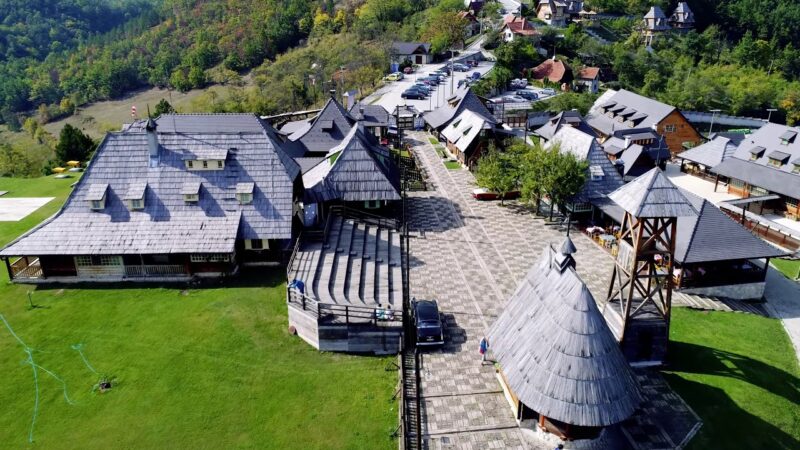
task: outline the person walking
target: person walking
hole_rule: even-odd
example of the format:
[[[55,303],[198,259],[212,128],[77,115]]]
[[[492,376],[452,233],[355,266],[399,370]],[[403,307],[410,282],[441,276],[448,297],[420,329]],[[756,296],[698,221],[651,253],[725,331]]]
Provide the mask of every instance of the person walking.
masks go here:
[[[488,339],[484,336],[481,340],[479,346],[479,351],[482,357],[482,362],[486,362],[487,360],[487,356],[489,344]]]

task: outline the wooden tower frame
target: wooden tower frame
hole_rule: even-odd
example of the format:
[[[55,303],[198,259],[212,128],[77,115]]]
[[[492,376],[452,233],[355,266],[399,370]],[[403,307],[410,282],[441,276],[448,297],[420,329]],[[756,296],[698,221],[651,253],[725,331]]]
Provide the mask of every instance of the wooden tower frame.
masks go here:
[[[609,286],[606,307],[615,309],[622,321],[622,325],[618,332],[618,338],[628,359],[633,362],[643,359],[661,363],[665,356],[669,333],[673,281],[673,267],[677,218],[672,217],[637,218],[627,211],[624,217],[618,244],[618,251]],[[651,346],[649,358],[647,354],[649,350],[641,346]],[[647,339],[642,339],[643,335],[647,335]]]

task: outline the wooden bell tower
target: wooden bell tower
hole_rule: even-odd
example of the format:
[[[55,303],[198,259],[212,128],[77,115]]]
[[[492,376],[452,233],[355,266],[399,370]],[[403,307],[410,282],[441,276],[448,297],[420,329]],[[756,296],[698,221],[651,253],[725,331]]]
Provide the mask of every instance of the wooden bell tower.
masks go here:
[[[669,333],[673,278],[673,265],[678,217],[697,215],[692,205],[666,177],[659,168],[655,168],[609,195],[625,212],[618,240],[618,250],[605,304],[604,315],[610,327],[620,342],[624,354],[629,362],[643,364],[661,364],[665,360]]]

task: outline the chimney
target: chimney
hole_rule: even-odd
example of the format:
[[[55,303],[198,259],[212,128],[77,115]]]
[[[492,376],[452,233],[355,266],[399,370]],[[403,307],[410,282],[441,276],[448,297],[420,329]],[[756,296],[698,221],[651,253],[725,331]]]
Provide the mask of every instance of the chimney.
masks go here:
[[[151,159],[157,159],[159,154],[159,142],[157,132],[157,124],[153,119],[149,118],[146,123],[145,129],[147,136],[147,142],[149,151],[149,155]]]
[[[631,144],[631,139],[629,135],[627,136],[625,136],[625,149],[629,148]]]
[[[364,120],[365,116],[364,115],[365,110],[363,105],[359,105],[359,120]]]

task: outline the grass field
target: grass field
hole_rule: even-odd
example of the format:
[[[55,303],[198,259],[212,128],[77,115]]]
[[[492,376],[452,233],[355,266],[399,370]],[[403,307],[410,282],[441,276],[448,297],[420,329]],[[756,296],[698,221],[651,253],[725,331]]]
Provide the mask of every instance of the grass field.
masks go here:
[[[26,179],[0,177],[0,191],[9,191],[2,198],[23,197],[56,197],[52,200],[20,221],[14,222],[0,222],[0,245],[3,245],[52,215],[59,209],[71,190],[71,185],[79,180],[80,173],[76,173],[73,177],[64,179],[56,179],[52,176]]]
[[[797,279],[800,275],[800,260],[792,260],[784,259],[774,258],[770,260],[772,265],[776,268],[788,278],[792,280]]]
[[[39,369],[40,405],[33,430],[34,448],[163,448],[216,449],[220,448],[389,449],[398,445],[390,436],[397,422],[397,403],[391,400],[398,373],[385,370],[393,359],[320,353],[287,331],[284,279],[279,270],[264,269],[234,281],[202,287],[133,285],[34,287],[10,284],[3,267],[0,276],[0,312],[32,351],[35,363],[64,379],[73,406],[65,401],[61,384]],[[34,377],[23,348],[0,322],[0,366],[3,376],[0,385],[0,448],[27,448],[34,403]],[[64,180],[44,179],[28,180],[0,179],[0,190],[10,190],[10,194],[59,197],[24,221],[0,223],[0,246],[57,209],[75,178]],[[92,391],[101,376],[90,371],[72,345],[81,344],[88,361],[98,373],[116,380],[111,391],[102,394]],[[37,308],[29,308],[26,292],[30,291]]]
[[[751,449],[758,448],[781,449],[800,449],[800,370],[791,344],[779,320],[746,314],[694,311],[677,307],[673,312],[671,331],[670,366],[666,376],[670,384],[704,421],[699,433],[690,443],[690,449]]]
[[[456,170],[461,169],[461,164],[457,161],[444,161],[444,164],[447,169],[452,170]]]

